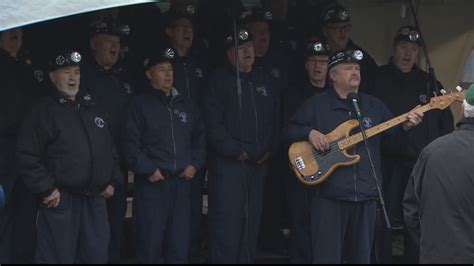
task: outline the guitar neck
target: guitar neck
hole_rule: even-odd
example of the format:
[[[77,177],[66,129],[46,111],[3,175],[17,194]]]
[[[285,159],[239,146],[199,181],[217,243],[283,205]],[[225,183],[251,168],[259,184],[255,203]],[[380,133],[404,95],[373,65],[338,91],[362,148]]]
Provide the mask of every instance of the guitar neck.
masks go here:
[[[403,114],[397,117],[380,124],[365,131],[368,138],[375,136],[392,128],[404,123],[409,120],[407,118],[408,113]],[[338,142],[338,145],[341,150],[344,150],[354,146],[359,143],[364,141],[362,133],[358,133],[342,140]],[[433,110],[429,103],[417,109],[418,112],[424,113]]]

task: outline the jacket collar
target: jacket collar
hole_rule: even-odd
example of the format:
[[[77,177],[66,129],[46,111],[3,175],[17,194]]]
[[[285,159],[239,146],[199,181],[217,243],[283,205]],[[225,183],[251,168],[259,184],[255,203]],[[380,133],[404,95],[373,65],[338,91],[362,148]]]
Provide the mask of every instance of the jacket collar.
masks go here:
[[[330,101],[331,101],[330,105],[332,110],[343,110],[350,111],[353,109],[349,107],[350,105],[348,100],[342,99],[336,91],[334,87],[331,86],[328,90],[328,94],[330,95]]]
[[[457,123],[458,130],[469,130],[474,131],[474,118],[464,118],[466,117],[462,118],[458,124]]]
[[[58,103],[61,105],[68,106],[75,106],[78,104],[85,106],[91,106],[95,105],[91,95],[83,92],[80,90],[76,96],[76,100],[74,101],[73,101],[69,99],[62,93],[56,88],[55,87],[50,89],[51,93],[51,97]]]
[[[308,97],[324,91],[327,89],[327,83],[325,87],[320,88],[313,85],[308,78],[307,78],[303,84],[300,89],[304,96],[308,96]]]
[[[151,86],[148,87],[150,88],[146,89],[153,95],[154,95],[160,99],[160,101],[165,102],[167,102],[167,97],[165,93],[161,90],[156,89]],[[172,101],[174,101],[178,100],[182,98],[180,93],[173,87],[172,86],[171,93]]]

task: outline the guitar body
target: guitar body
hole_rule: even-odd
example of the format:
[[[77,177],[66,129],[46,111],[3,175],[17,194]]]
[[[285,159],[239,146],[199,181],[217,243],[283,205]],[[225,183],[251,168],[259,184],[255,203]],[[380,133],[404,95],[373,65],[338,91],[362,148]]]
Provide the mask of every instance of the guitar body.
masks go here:
[[[357,164],[360,160],[360,155],[349,155],[346,150],[363,141],[363,133],[358,133],[351,136],[350,134],[354,129],[359,127],[359,122],[356,120],[349,120],[339,126],[326,136],[330,143],[331,149],[325,152],[316,151],[312,144],[307,141],[297,142],[291,145],[289,151],[289,158],[291,166],[297,177],[303,184],[313,186],[318,185],[327,180],[330,176],[338,167],[351,166]],[[443,95],[432,98],[429,104],[413,109],[421,113],[424,113],[434,109],[445,110],[455,102],[463,102],[466,96],[459,85],[456,89],[458,93],[452,92],[448,94],[445,90],[440,91]],[[369,138],[396,126],[406,122],[408,113],[406,113],[366,130],[366,136]]]
[[[342,139],[349,137],[352,130],[359,127],[359,122],[356,120],[350,120],[338,126],[338,127],[326,136],[331,144],[332,148],[325,152],[315,153],[317,152],[313,146],[309,141],[304,141],[293,143],[289,150],[289,159],[293,170],[300,181],[305,185],[314,186],[318,185],[327,180],[334,171],[340,167],[356,165],[360,160],[360,155],[349,155],[346,150],[340,150],[337,142]]]

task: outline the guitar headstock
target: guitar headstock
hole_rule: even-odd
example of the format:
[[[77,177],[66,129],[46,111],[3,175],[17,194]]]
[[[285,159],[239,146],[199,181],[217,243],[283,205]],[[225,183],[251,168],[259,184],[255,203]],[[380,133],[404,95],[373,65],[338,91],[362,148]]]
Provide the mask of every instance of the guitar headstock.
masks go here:
[[[443,110],[448,108],[449,107],[455,102],[463,102],[465,99],[465,93],[460,86],[456,86],[456,92],[452,91],[448,93],[446,90],[441,90],[442,95],[441,96],[437,96],[432,98],[429,105],[433,109],[439,109]]]

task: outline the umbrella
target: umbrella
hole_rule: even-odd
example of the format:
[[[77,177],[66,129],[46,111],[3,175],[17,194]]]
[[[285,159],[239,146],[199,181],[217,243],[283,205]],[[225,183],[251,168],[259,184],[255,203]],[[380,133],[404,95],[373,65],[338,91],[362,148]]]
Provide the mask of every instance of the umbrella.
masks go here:
[[[67,1],[61,0],[0,0],[0,29],[2,31],[35,23],[54,19],[77,14],[116,7],[143,3],[160,2],[156,0],[86,0],[71,0]]]

